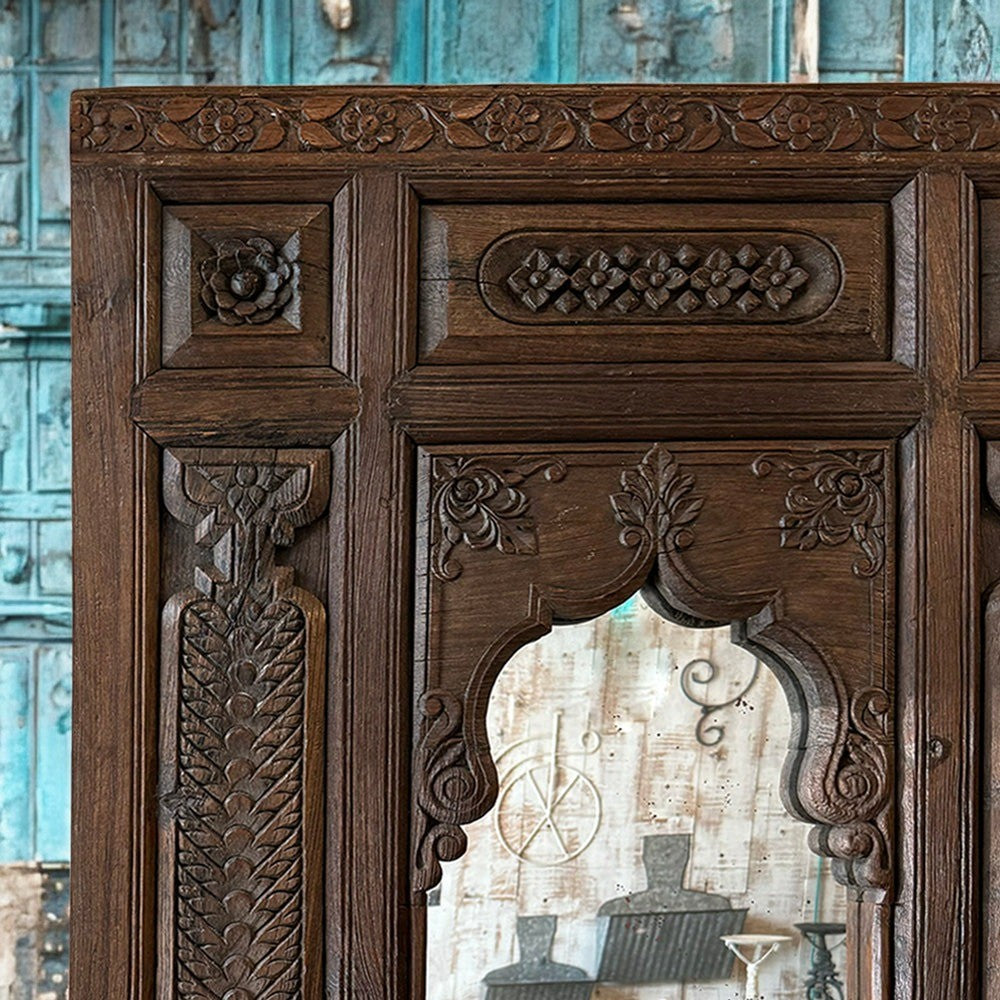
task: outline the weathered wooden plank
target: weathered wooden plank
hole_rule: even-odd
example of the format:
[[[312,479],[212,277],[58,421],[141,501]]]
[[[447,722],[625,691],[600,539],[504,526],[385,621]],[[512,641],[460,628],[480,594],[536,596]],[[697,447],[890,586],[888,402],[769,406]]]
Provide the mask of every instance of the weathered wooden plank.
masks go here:
[[[176,66],[181,29],[181,13],[177,0],[116,0],[114,6],[115,14],[114,59],[116,66],[124,69],[142,67],[167,69]]]
[[[24,120],[24,79],[12,73],[0,74],[0,248],[7,250],[18,248],[24,238],[23,226],[25,165],[26,154]],[[14,44],[13,39],[8,39],[10,45]],[[8,51],[0,47],[0,53]]]
[[[301,84],[376,83],[389,81],[395,31],[395,13],[393,4],[369,0],[354,0],[355,15],[350,30],[335,29],[319,0],[293,0],[291,18],[292,41],[291,68],[292,82]]]
[[[643,80],[673,82],[722,82],[742,80],[766,80],[772,77],[772,4],[735,4],[722,0],[655,0],[641,4],[627,3],[609,4],[600,0],[581,0],[578,81],[616,81]],[[780,6],[784,0],[775,0],[774,7]]]
[[[37,245],[45,249],[66,249],[69,245],[69,152],[66,140],[66,130],[69,117],[69,94],[72,89],[95,85],[98,79],[93,73],[67,74],[40,76],[36,87],[38,163],[33,176],[34,191],[32,200],[37,206]]]
[[[0,397],[4,402],[0,415],[0,493],[20,492],[28,489],[29,366],[28,362],[19,358],[24,346],[23,338],[5,340],[0,335]]]
[[[68,361],[56,360],[42,360],[37,363],[34,422],[35,453],[34,458],[34,489],[47,491],[68,490],[70,485],[71,431],[70,392],[70,365]]]
[[[68,3],[63,0],[31,0],[31,3],[14,4],[23,8],[22,15],[25,22],[30,15],[29,8],[37,6],[37,15],[39,28],[38,36],[43,60],[47,63],[79,64],[83,63],[96,65],[100,58],[101,38],[101,0],[78,0]]]
[[[792,15],[792,31],[789,78],[792,82],[803,83],[811,83],[818,81],[819,27],[819,19],[820,9],[818,0],[794,0]]]
[[[259,38],[255,29],[258,19],[242,0],[196,0],[190,4],[185,37],[182,41],[186,50],[186,68],[195,79],[214,84],[263,83],[260,72],[261,58],[257,45]]]
[[[900,78],[903,68],[903,42],[904,0],[841,0],[834,3],[820,3],[819,71],[820,81],[862,81]]]
[[[511,0],[501,5],[482,0],[427,0],[426,69],[427,78],[443,83],[505,82],[518,81],[551,82],[559,80],[560,33],[560,0]]]
[[[70,523],[66,520],[42,520],[38,526],[38,589],[41,595],[69,597],[72,589],[71,536]]]

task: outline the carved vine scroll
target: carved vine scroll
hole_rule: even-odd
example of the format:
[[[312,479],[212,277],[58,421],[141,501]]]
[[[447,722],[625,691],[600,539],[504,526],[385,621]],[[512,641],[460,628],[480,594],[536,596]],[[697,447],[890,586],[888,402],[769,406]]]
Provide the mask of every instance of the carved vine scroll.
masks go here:
[[[455,92],[430,89],[386,94],[377,88],[302,95],[278,88],[255,93],[221,91],[212,96],[165,89],[136,101],[97,91],[76,96],[71,109],[71,140],[73,151],[251,153],[275,150],[366,155],[413,154],[422,150],[447,149],[453,154],[583,151],[600,153],[703,154],[724,151],[795,154],[882,151],[909,153],[988,150],[1000,145],[1000,102],[995,94],[947,94],[914,87],[903,93],[868,95],[856,91],[809,93],[793,88],[775,88],[743,95],[705,88],[689,88],[682,94],[649,88],[620,87],[589,96],[555,89],[529,96],[510,88]]]
[[[317,722],[309,693],[324,675],[325,611],[315,596],[293,585],[293,569],[275,564],[275,549],[293,544],[295,529],[314,521],[326,507],[329,485],[328,455],[323,451],[169,450],[164,457],[163,488],[166,507],[177,520],[193,528],[195,544],[210,554],[207,563],[196,567],[194,587],[171,596],[163,612],[164,713],[161,786],[163,919],[171,928],[171,959],[161,970],[162,994],[189,1000],[248,1000],[252,997],[296,998],[303,995],[307,914],[305,882],[308,748]]]
[[[602,614],[642,587],[649,604],[668,617],[696,627],[732,623],[734,640],[771,665],[789,697],[794,733],[784,773],[783,797],[791,814],[812,826],[810,843],[816,852],[832,858],[839,881],[880,898],[891,889],[892,685],[888,654],[860,637],[885,634],[886,594],[884,452],[843,449],[716,453],[689,449],[683,454],[658,443],[623,464],[621,454],[427,456],[427,525],[426,683],[417,690],[413,801],[413,882],[418,894],[434,886],[441,878],[441,862],[459,858],[467,846],[463,826],[486,814],[497,796],[497,778],[484,725],[490,689],[504,663],[518,648],[546,633],[555,621],[576,621]],[[466,525],[478,526],[461,574],[434,572],[443,538],[468,542],[441,522],[442,497],[459,483],[455,469],[477,473],[461,494],[483,508],[462,507]],[[773,541],[774,505],[787,498],[786,547],[809,530],[818,534],[800,561],[791,562],[787,579],[776,579]],[[751,495],[745,486],[779,465],[793,482],[791,499],[777,476]],[[732,504],[739,501],[746,530],[733,532]],[[842,635],[845,620],[855,620],[858,641]],[[514,530],[531,544],[498,544]],[[861,558],[840,543],[851,539],[862,549]],[[558,475],[533,475],[543,469],[558,469]]]

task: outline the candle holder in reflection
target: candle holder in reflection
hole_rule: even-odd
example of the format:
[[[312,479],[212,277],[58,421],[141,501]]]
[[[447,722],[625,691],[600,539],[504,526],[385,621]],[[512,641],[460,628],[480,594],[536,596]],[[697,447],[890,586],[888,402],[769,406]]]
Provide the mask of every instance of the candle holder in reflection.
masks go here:
[[[723,935],[722,941],[737,959],[746,966],[745,1000],[764,1000],[759,994],[759,968],[784,942],[792,939],[786,935],[750,934]],[[746,948],[752,949],[752,954],[748,955],[742,950]]]
[[[843,983],[838,973],[827,938],[831,936],[840,936],[846,933],[846,925],[841,923],[804,922],[795,924],[812,946],[811,966],[805,984],[807,1000],[844,1000],[845,993]]]

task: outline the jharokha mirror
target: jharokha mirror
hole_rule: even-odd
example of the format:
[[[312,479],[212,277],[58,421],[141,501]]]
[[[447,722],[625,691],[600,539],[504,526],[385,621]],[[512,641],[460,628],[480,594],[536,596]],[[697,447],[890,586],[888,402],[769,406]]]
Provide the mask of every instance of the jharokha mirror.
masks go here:
[[[777,1000],[986,1000],[997,992],[997,838],[993,801],[997,581],[1000,577],[1000,312],[1000,95],[991,89],[949,88],[503,88],[83,91],[73,100],[75,644],[72,990],[83,1000],[720,1000],[745,995]]]
[[[845,891],[834,881],[829,861],[810,852],[807,827],[792,820],[781,800],[781,773],[791,734],[788,704],[776,676],[756,656],[733,645],[727,628],[694,630],[665,621],[637,596],[598,620],[559,627],[511,657],[494,686],[486,719],[498,773],[499,796],[488,815],[466,827],[468,849],[458,861],[444,864],[441,884],[428,899],[427,1000],[477,1000],[486,997],[727,998],[743,995],[745,972],[722,940],[743,933],[746,957],[775,948],[760,964],[758,991],[769,999],[844,998]]]

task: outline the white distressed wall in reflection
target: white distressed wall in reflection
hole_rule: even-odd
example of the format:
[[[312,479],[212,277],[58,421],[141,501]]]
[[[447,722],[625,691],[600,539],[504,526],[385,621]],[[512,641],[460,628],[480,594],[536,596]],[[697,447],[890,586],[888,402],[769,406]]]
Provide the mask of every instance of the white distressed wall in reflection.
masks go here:
[[[446,865],[438,903],[428,908],[428,1000],[474,1000],[482,995],[481,979],[488,971],[517,961],[514,926],[518,915],[555,914],[560,919],[551,959],[595,973],[597,965],[597,911],[604,901],[647,887],[640,857],[644,835],[690,833],[693,841],[684,887],[725,895],[735,908],[749,908],[744,931],[795,935],[762,971],[761,987],[766,1000],[801,1000],[810,951],[792,927],[799,920],[844,920],[844,895],[825,868],[817,891],[817,859],[807,848],[807,828],[787,815],[779,796],[779,777],[789,737],[789,714],[784,694],[770,670],[763,666],[745,701],[713,714],[707,722],[725,727],[719,744],[705,748],[695,737],[701,709],[686,698],[679,683],[683,667],[694,659],[709,659],[717,668],[716,680],[702,691],[721,703],[734,695],[753,677],[755,657],[730,643],[728,629],[692,630],[662,620],[637,598],[593,622],[561,627],[518,653],[506,666],[494,690],[488,718],[490,739],[502,779],[499,809],[467,828],[470,849],[460,861]],[[594,1000],[726,1000],[743,995],[741,977],[725,983],[598,988]],[[558,794],[573,784],[551,814],[558,833],[539,823],[553,751],[557,756]],[[595,804],[599,798],[600,818],[595,834]],[[554,750],[554,721],[558,720],[558,740]]]

